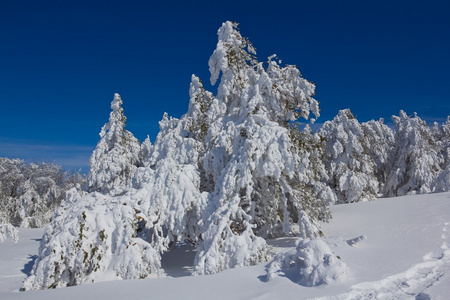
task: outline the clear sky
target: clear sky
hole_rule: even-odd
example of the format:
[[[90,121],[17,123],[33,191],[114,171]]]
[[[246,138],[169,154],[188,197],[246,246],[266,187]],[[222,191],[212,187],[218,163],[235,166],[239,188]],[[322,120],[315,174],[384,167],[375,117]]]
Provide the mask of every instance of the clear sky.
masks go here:
[[[275,52],[284,63],[297,65],[305,78],[317,84],[317,100],[321,102],[322,116],[316,121],[321,123],[333,118],[340,109],[350,108],[361,122],[382,117],[387,121],[401,109],[410,114],[417,112],[424,120],[443,122],[450,113],[450,5],[448,1],[320,1],[260,1],[203,1],[199,0],[183,1],[44,1],[0,0],[0,157],[15,157],[37,162],[42,161],[55,162],[68,169],[87,168],[89,157],[96,145],[101,127],[108,121],[111,101],[115,92],[122,95],[128,128],[141,142],[148,134],[153,142],[158,130],[158,122],[165,111],[177,118],[187,111],[189,97],[188,92],[191,74],[197,74],[205,83],[209,82],[208,60],[217,42],[217,30],[225,20],[240,22],[241,34],[253,42],[262,61]]]

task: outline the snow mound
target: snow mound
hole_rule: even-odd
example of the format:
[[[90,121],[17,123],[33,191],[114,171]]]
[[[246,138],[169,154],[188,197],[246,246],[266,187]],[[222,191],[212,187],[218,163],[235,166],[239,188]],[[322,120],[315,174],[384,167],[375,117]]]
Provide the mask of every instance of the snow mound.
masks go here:
[[[283,275],[303,286],[313,287],[324,284],[330,284],[334,282],[341,281],[348,277],[348,268],[346,264],[341,261],[339,256],[336,256],[322,239],[313,239],[311,240],[299,240],[296,247],[280,253],[276,255],[271,263],[267,266],[267,279],[270,280],[279,275]]]
[[[364,235],[362,235],[355,238],[351,239],[350,239],[346,241],[348,245],[352,246],[356,246],[358,244],[362,241],[367,239],[368,238]]]

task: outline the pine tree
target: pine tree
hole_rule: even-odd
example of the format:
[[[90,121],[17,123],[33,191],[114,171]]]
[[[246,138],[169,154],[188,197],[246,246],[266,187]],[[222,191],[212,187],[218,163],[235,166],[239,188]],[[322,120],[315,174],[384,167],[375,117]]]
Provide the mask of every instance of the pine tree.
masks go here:
[[[195,274],[210,274],[229,268],[254,264],[267,259],[267,247],[265,241],[256,235],[267,237],[293,234],[305,237],[311,237],[319,234],[318,220],[327,220],[327,200],[310,197],[303,198],[304,187],[312,182],[305,172],[309,165],[308,156],[301,153],[292,139],[290,122],[295,121],[299,116],[308,117],[310,108],[318,117],[318,103],[312,98],[315,86],[301,77],[300,71],[294,66],[281,67],[270,57],[266,68],[256,60],[256,53],[250,42],[241,36],[235,23],[225,22],[218,32],[218,44],[209,62],[212,84],[216,83],[221,74],[216,100],[211,103],[208,115],[213,116],[206,135],[206,151],[204,161],[205,177],[215,184],[208,198],[208,205],[203,214],[204,231],[201,236],[195,263]],[[314,215],[315,210],[322,210]]]
[[[442,169],[447,168],[450,164],[450,116],[448,116],[446,121],[441,127],[441,133],[440,137],[441,145],[441,150],[443,158],[442,161]]]
[[[432,191],[437,192],[444,192],[450,190],[450,117],[448,117],[447,120],[441,127],[435,126],[434,130],[434,134],[436,142],[439,148],[440,166],[442,170],[437,176],[432,185]]]
[[[149,169],[138,175],[148,179],[139,180],[142,182],[136,195],[141,201],[140,209],[144,216],[146,239],[150,240],[154,248],[161,252],[167,251],[173,244],[187,240],[195,244],[200,234],[197,223],[200,219],[200,212],[206,200],[206,195],[200,190],[199,152],[202,148],[201,143],[192,137],[190,131],[191,123],[187,113],[181,119],[169,118],[166,113],[160,123],[160,131],[153,145],[149,161]]]
[[[390,167],[390,157],[394,151],[395,139],[393,130],[385,124],[383,119],[376,121],[372,120],[361,124],[364,135],[364,144],[367,145],[366,150],[368,154],[373,160],[375,164],[375,173],[379,186],[378,191],[381,191],[385,188],[383,187],[389,173]]]
[[[100,133],[100,139],[89,161],[90,168],[87,180],[88,185],[87,190],[90,192],[96,191],[105,194],[117,195],[123,193],[124,189],[130,184],[133,175],[137,168],[141,165],[142,157],[139,141],[134,137],[132,133],[124,129],[126,122],[126,118],[123,113],[122,102],[120,95],[116,93],[112,102],[109,122],[104,125]]]
[[[400,196],[408,194],[427,193],[431,192],[433,183],[437,175],[441,170],[440,166],[439,151],[437,144],[433,137],[431,130],[426,123],[415,114],[411,117],[407,115],[404,111],[400,111],[399,116],[393,116],[392,119],[395,124],[395,148],[390,161],[391,169],[386,182],[384,194],[389,197],[392,196]]]
[[[318,133],[326,139],[325,162],[326,166],[329,171],[329,185],[336,192],[338,199],[338,203],[348,203],[371,200],[377,197],[378,191],[378,183],[376,179],[376,165],[368,150],[369,146],[364,139],[366,139],[361,125],[348,108],[338,112],[337,116],[331,121],[326,121]]]
[[[147,162],[149,159],[151,153],[152,145],[149,137],[147,134],[147,137],[141,145],[142,160],[143,164],[144,166],[146,161]]]

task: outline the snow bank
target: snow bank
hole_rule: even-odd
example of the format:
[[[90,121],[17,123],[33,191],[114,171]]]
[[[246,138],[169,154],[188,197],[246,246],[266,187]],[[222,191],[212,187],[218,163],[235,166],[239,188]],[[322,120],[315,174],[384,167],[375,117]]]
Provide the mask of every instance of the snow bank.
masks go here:
[[[29,274],[32,263],[37,254],[38,240],[42,235],[42,229],[20,229],[20,239],[18,243],[14,243],[9,239],[0,244],[0,299],[31,299],[35,300],[62,299],[68,300],[91,299],[180,299],[192,298],[221,300],[238,299],[300,299],[354,299],[428,299],[447,299],[450,294],[450,254],[448,248],[450,244],[450,193],[407,196],[353,204],[332,206],[333,219],[322,228],[327,237],[326,242],[332,251],[342,257],[349,269],[349,277],[343,281],[311,287],[303,286],[289,279],[299,277],[297,268],[290,269],[296,277],[287,272],[290,277],[283,276],[281,269],[270,281],[265,281],[267,264],[229,270],[214,275],[197,277],[189,276],[178,277],[181,273],[186,276],[192,268],[192,247],[177,249],[177,258],[164,266],[170,269],[167,273],[168,277],[137,280],[98,282],[64,289],[18,292],[24,278]],[[276,252],[282,252],[295,246],[295,238],[284,237],[268,242]],[[346,242],[365,234],[368,238],[352,247]],[[104,276],[101,280],[111,280]]]

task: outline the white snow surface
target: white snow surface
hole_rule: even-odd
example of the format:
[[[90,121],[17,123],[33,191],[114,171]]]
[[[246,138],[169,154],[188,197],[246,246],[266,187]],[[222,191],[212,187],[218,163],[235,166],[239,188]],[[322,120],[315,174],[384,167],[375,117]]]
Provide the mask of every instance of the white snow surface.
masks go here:
[[[312,287],[297,284],[299,278],[287,272],[274,275],[271,280],[267,280],[266,271],[268,263],[247,267],[226,270],[217,274],[201,276],[186,276],[192,272],[192,258],[195,254],[193,248],[188,246],[178,246],[163,256],[162,265],[167,277],[133,280],[107,281],[67,288],[19,292],[23,281],[30,272],[33,259],[38,252],[39,242],[44,229],[20,229],[20,238],[17,244],[10,238],[0,244],[0,299],[66,299],[212,299],[367,299],[446,299],[450,293],[450,252],[449,248],[450,230],[450,192],[437,194],[417,195],[378,199],[374,201],[332,206],[333,219],[322,227],[325,236],[323,240],[334,255],[348,267],[348,273],[344,279]],[[292,250],[296,242],[296,238],[281,238],[268,241],[276,253]]]

